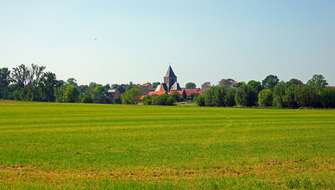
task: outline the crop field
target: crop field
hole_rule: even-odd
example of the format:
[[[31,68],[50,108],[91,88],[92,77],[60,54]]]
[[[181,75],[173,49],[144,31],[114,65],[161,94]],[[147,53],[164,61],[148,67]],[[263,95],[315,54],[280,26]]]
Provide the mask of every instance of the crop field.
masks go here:
[[[191,106],[176,106],[172,107],[78,104],[28,103],[26,102],[0,102],[0,189],[335,189],[335,110],[301,109],[297,110],[283,109],[207,108]]]

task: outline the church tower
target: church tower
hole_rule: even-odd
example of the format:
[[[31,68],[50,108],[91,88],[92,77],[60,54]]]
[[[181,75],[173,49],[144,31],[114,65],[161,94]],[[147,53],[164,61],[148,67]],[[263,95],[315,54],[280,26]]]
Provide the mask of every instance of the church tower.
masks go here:
[[[166,84],[168,92],[169,91],[170,91],[172,87],[176,82],[177,84],[177,77],[173,71],[171,66],[170,65],[165,76],[164,77],[164,83]]]

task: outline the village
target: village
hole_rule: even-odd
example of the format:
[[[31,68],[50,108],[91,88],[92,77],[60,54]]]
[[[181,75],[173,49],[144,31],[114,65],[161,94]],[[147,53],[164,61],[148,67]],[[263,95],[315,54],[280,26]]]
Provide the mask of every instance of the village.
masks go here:
[[[143,84],[141,84],[135,85],[139,87],[140,91],[140,95],[141,95],[139,99],[142,100],[146,97],[156,96],[169,95],[177,95],[183,99],[181,100],[188,101],[193,101],[195,97],[199,96],[206,87],[202,88],[197,88],[194,83],[194,87],[186,87],[182,88],[177,79],[178,78],[173,70],[171,66],[169,66],[167,71],[163,78],[163,82],[150,83],[150,82]],[[117,86],[111,87],[113,88],[108,91],[109,96],[114,100],[121,99],[122,94],[124,93],[123,89],[127,88],[127,85],[123,85]]]

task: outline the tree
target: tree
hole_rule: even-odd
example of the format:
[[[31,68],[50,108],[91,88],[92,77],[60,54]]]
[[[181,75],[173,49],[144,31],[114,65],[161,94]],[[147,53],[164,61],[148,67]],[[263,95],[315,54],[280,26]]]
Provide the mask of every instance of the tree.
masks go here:
[[[240,82],[238,85],[237,89],[236,87],[235,99],[236,105],[241,106],[248,106],[248,88],[247,84],[243,83],[245,82]]]
[[[236,81],[233,79],[222,79],[219,81],[219,85],[222,86],[231,87],[235,85],[236,83],[237,85],[237,81]]]
[[[286,83],[285,90],[285,94],[283,98],[284,101],[286,106],[291,108],[295,108],[299,107],[298,100],[298,95],[300,90],[303,86],[303,83],[300,81],[296,79],[292,80],[292,78],[290,81]]]
[[[206,82],[201,85],[201,89],[203,92],[207,90],[211,87],[211,83],[210,82]]]
[[[159,84],[160,86],[160,82],[153,82],[152,85],[155,90]]]
[[[320,93],[322,89],[326,87],[328,84],[324,76],[319,74],[317,74],[313,76],[312,79],[310,79],[307,83],[307,85],[313,88],[319,93]]]
[[[13,68],[11,74],[11,79],[14,85],[20,88],[24,88],[28,83],[28,78],[30,74],[29,72],[29,68],[22,64],[17,67]]]
[[[33,64],[32,64],[30,68],[24,65],[21,65],[13,69],[11,73],[11,79],[13,83],[14,87],[14,93],[16,98],[19,99],[34,101],[40,101],[41,99],[41,91],[39,88],[40,82],[43,75],[46,67],[44,66],[40,66]]]
[[[262,89],[258,95],[258,102],[259,106],[272,106],[273,99],[272,96],[272,90],[270,89],[263,89],[263,91]]]
[[[237,88],[235,88],[229,87],[231,88],[226,88],[226,93],[224,97],[224,100],[225,106],[231,107],[236,105],[235,99],[236,89]]]
[[[293,79],[295,78],[291,79],[286,83],[289,85],[303,85],[304,84],[301,80],[297,79]]]
[[[257,104],[258,100],[258,93],[262,90],[262,86],[260,82],[254,80],[250,80],[252,81],[249,81],[247,85],[248,89],[248,93],[247,104],[249,106],[255,106]]]
[[[320,98],[318,94],[314,88],[308,85],[305,85],[298,89],[297,98],[297,102],[300,108],[301,107],[319,107],[321,103],[320,100]]]
[[[140,100],[141,93],[139,87],[137,86],[133,86],[131,87],[125,91],[125,92],[122,96],[122,103],[125,104],[138,104]]]
[[[335,108],[335,88],[333,88],[327,87],[329,88],[324,88],[321,93],[321,103],[324,108]]]
[[[78,102],[79,98],[79,91],[75,85],[71,84],[67,84],[65,87],[64,92],[64,101],[67,102]]]
[[[41,100],[44,101],[53,102],[56,100],[55,93],[55,89],[57,85],[56,75],[54,73],[50,72],[47,72],[42,75],[39,86],[41,91]]]
[[[195,89],[196,88],[196,84],[192,82],[188,82],[187,84],[186,82],[185,88],[188,89]]]
[[[287,106],[286,102],[287,103],[285,98],[286,92],[286,83],[282,81],[283,82],[279,82],[273,89],[273,105],[277,107],[285,107]]]
[[[104,95],[108,92],[106,92],[104,87],[101,85],[96,85],[93,90],[92,93],[91,98],[94,104],[95,103],[105,103],[106,101],[106,95]]]
[[[8,68],[0,68],[0,99],[4,98],[4,99],[8,98],[8,94],[10,81],[10,70],[9,72]]]
[[[67,81],[67,83],[74,86],[78,86],[76,79],[72,78],[69,78]]]
[[[264,88],[271,88],[271,89],[275,87],[279,81],[278,77],[274,75],[268,75],[262,82],[263,89]]]
[[[224,103],[225,90],[224,87],[217,86],[213,86],[204,92],[203,97],[204,95],[204,102],[206,106],[222,106],[226,105]]]

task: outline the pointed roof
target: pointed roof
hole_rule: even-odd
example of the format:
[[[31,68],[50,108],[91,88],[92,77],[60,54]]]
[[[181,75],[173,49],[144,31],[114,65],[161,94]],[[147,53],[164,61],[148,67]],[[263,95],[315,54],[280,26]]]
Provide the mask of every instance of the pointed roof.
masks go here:
[[[175,73],[173,71],[171,66],[170,65],[166,73],[165,77],[176,77]]]
[[[171,87],[170,90],[177,91],[181,90],[179,83],[175,82]]]

